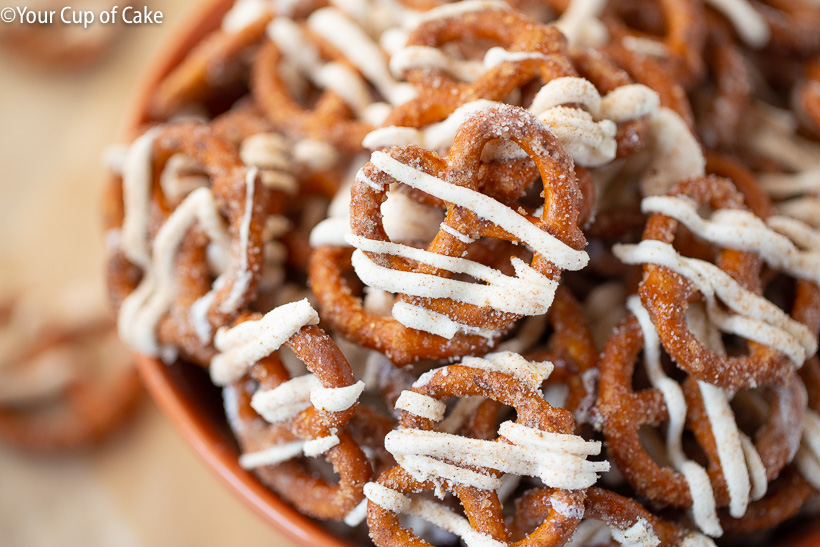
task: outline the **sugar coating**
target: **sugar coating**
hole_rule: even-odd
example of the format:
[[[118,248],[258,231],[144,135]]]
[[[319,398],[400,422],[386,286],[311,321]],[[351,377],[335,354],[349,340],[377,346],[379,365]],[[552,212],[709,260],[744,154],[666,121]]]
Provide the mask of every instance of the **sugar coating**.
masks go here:
[[[225,385],[241,378],[253,364],[276,350],[304,326],[318,324],[319,319],[318,315],[306,299],[281,306],[269,311],[261,320],[247,321],[229,329],[225,327],[219,328],[214,339],[214,345],[220,353],[212,359],[210,366],[211,379],[217,385]]]
[[[806,326],[790,317],[770,301],[746,289],[718,267],[710,263],[680,255],[671,245],[654,240],[645,240],[636,245],[613,245],[613,252],[621,261],[631,264],[657,264],[668,268],[688,278],[705,298],[709,320],[723,331],[739,335],[772,347],[788,356],[798,369],[806,358],[817,351],[817,342]],[[719,298],[733,313],[725,312],[718,303]]]

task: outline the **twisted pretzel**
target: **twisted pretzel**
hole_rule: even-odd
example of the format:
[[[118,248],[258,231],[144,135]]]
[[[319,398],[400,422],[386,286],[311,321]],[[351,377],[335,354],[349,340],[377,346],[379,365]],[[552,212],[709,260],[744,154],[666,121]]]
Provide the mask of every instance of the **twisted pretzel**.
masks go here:
[[[212,135],[207,127],[191,123],[179,123],[159,127],[147,133],[132,146],[133,171],[126,169],[121,209],[112,215],[120,236],[109,263],[109,286],[115,305],[120,309],[119,332],[137,351],[158,356],[162,345],[179,348],[188,359],[207,364],[213,352],[210,342],[211,333],[233,317],[250,302],[254,294],[262,260],[262,227],[271,193],[261,184],[258,173],[245,167],[234,148]],[[158,183],[159,174],[169,158],[180,153],[202,165],[212,186],[195,189],[178,204],[165,197]],[[229,257],[227,269],[219,275],[213,285],[205,251],[210,239]],[[192,227],[196,236],[184,237]],[[223,224],[222,214],[228,218],[227,226]],[[150,250],[149,241],[154,243],[154,251]]]
[[[342,520],[363,500],[362,487],[372,477],[371,465],[352,433],[345,428],[357,411],[355,399],[352,404],[333,402],[333,396],[327,399],[329,407],[318,407],[316,402],[288,401],[288,397],[307,376],[293,380],[275,352],[277,348],[265,334],[279,340],[297,328],[284,342],[317,378],[320,392],[357,389],[356,381],[344,356],[324,331],[313,325],[299,326],[303,309],[307,304],[303,302],[276,309],[264,318],[257,314],[245,315],[233,329],[219,332],[216,343],[223,352],[212,362],[211,375],[217,384],[232,382],[228,399],[235,407],[230,409],[233,425],[245,452],[240,461],[244,466],[255,469],[260,478],[301,511],[317,518]],[[319,477],[301,460],[291,459],[303,452],[322,455],[339,475],[338,483]],[[357,435],[361,440],[378,433],[379,421],[368,430],[359,425]],[[310,393],[311,401],[317,401],[315,386]],[[311,448],[310,441],[320,446]]]
[[[640,428],[645,425],[655,427],[670,420],[666,402],[660,389],[652,387],[638,390],[632,388],[636,360],[644,344],[641,327],[634,315],[629,315],[619,326],[607,344],[601,361],[598,410],[603,419],[603,431],[608,441],[609,454],[630,483],[637,491],[651,500],[678,507],[692,507],[693,499],[685,477],[670,467],[662,467],[647,452],[639,435]],[[755,434],[754,446],[765,469],[766,480],[773,479],[790,460],[801,428],[797,424],[802,421],[803,405],[802,389],[796,376],[792,376],[785,387],[774,389],[766,423]],[[715,438],[697,383],[690,377],[684,381],[682,391],[686,406],[686,428],[692,432],[708,461],[707,472],[716,504],[720,507],[726,506],[730,500],[725,477],[726,469],[721,463]]]
[[[489,369],[473,360],[460,365],[452,365],[426,373],[414,386],[411,392],[405,392],[396,405],[403,410],[400,420],[403,429],[387,436],[386,445],[404,468],[395,468],[379,478],[379,484],[401,494],[414,493],[434,487],[438,483],[448,490],[456,493],[464,505],[466,514],[475,529],[498,540],[509,542],[509,534],[500,516],[501,507],[495,489],[442,477],[431,479],[430,473],[436,474],[436,467],[427,470],[403,453],[403,436],[409,435],[415,439],[415,432],[436,430],[441,417],[436,415],[436,404],[443,406],[440,401],[448,397],[480,396],[516,408],[517,424],[539,431],[569,434],[574,430],[572,417],[568,411],[551,407],[536,391],[548,369],[534,368],[528,370],[517,365],[505,372],[501,354],[487,361]],[[553,498],[563,503],[561,510],[552,510],[535,531],[514,545],[559,545],[566,541],[574,530],[581,513],[582,491],[572,487],[553,492]],[[387,538],[399,537],[408,542],[418,541],[413,534],[399,526],[397,506],[382,503],[384,489],[369,490],[365,487],[369,502],[368,519],[372,538],[377,545],[387,545]],[[494,471],[473,467],[445,450],[440,456],[461,465],[471,478],[463,480],[483,482],[477,475],[493,477]],[[495,443],[507,443],[505,435],[512,436],[510,423],[501,425],[501,436]],[[504,456],[491,456],[501,470],[516,464],[506,463]],[[478,502],[484,506],[481,514],[474,513],[472,509]],[[413,444],[406,447],[412,453],[419,449]],[[564,480],[550,474],[551,480],[560,482]],[[589,469],[604,470],[599,465],[591,465]],[[528,473],[536,472],[544,479],[543,473],[529,468]],[[451,441],[442,441],[446,447]],[[418,404],[412,402],[420,396]],[[446,474],[456,472],[451,469]]]
[[[688,89],[700,80],[704,72],[703,51],[706,39],[704,9],[698,0],[662,0],[658,2],[652,2],[629,0],[622,0],[614,2],[609,2],[603,20],[609,30],[613,43],[636,40],[658,43],[669,57],[661,61],[671,70],[675,80]],[[631,26],[634,20],[637,26]],[[648,27],[645,32],[641,27]]]
[[[614,546],[627,543],[651,544],[656,540],[660,541],[659,545],[670,546],[678,546],[694,535],[678,525],[660,518],[644,508],[636,501],[597,487],[592,487],[586,490],[584,502],[583,520],[573,540],[581,541],[588,536],[579,537],[583,532],[583,524],[591,520],[599,521],[610,529],[613,535],[617,535],[619,539],[617,543],[613,540],[606,544]],[[537,526],[543,519],[545,509],[553,505],[553,492],[549,489],[535,489],[527,492],[517,500],[513,524],[514,536],[520,536],[527,530]]]
[[[103,370],[88,370],[89,365],[98,366],[101,360],[113,366],[122,366],[106,360],[111,358],[128,359],[122,350],[111,352],[115,334],[113,325],[109,320],[71,327],[49,327],[38,334],[37,340],[24,346],[22,353],[3,355],[1,368],[4,376],[3,402],[0,406],[0,437],[7,442],[26,450],[39,451],[71,450],[97,443],[117,429],[133,413],[143,394],[135,369],[131,366],[124,367],[109,379]]]
[[[792,373],[794,367],[792,359],[772,347],[749,340],[749,354],[745,356],[726,356],[717,354],[695,338],[686,324],[685,313],[689,303],[698,297],[689,283],[665,267],[647,264],[644,268],[644,278],[640,290],[641,297],[655,324],[664,346],[679,366],[695,377],[725,388],[772,383],[785,381]],[[708,204],[715,209],[723,208],[744,209],[741,197],[728,181],[714,178],[702,178],[680,184],[672,195],[686,195],[700,204]],[[742,286],[759,293],[760,283],[756,276],[762,262],[757,256],[746,252],[725,249],[719,254],[718,265],[737,279]],[[668,243],[673,242],[677,221],[657,213],[650,217],[643,235],[643,240],[656,240]]]

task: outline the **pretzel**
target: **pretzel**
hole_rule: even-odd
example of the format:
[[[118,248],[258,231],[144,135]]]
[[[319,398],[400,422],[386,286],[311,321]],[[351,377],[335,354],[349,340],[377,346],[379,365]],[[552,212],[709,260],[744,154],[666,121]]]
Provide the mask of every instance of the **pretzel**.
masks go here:
[[[184,108],[199,101],[205,101],[215,96],[216,92],[230,87],[243,72],[242,55],[262,38],[266,26],[272,17],[270,13],[260,13],[257,18],[245,24],[223,28],[215,31],[193,48],[182,62],[167,75],[158,86],[151,100],[149,111],[154,119],[167,119]]]
[[[718,148],[723,149],[731,148],[735,141],[745,114],[749,108],[752,85],[751,76],[741,49],[732,42],[729,31],[707,11],[707,18],[709,33],[705,48],[705,55],[712,83],[695,90],[694,103],[697,113],[698,135],[705,146],[710,149]]]
[[[364,386],[356,381],[345,358],[327,334],[316,326],[318,317],[305,300],[277,308],[264,316],[257,314],[245,316],[231,329],[221,329],[216,335],[215,344],[220,353],[211,361],[210,371],[212,380],[218,385],[232,385],[236,408],[233,412],[241,422],[233,427],[248,445],[239,462],[246,468],[260,468],[260,476],[283,497],[302,511],[317,518],[342,520],[363,500],[362,485],[372,477],[370,463],[350,433],[343,429],[356,411],[356,401]],[[341,477],[335,485],[318,477],[300,461],[288,461],[303,452],[307,455],[323,455]],[[292,379],[275,353],[281,344],[290,348],[314,376],[308,375]],[[260,415],[278,431],[284,426],[287,435],[276,434],[261,421]],[[250,376],[258,385],[251,396],[246,390]],[[261,430],[263,444],[254,441],[259,432],[253,430]]]
[[[719,424],[721,437],[717,439],[718,429],[712,429],[711,421],[718,419],[717,409],[728,406],[728,402],[720,403],[720,390],[688,377],[680,388],[661,371],[650,372],[660,365],[659,344],[646,312],[634,299],[631,310],[644,316],[640,321],[630,314],[620,325],[607,343],[601,363],[597,409],[603,419],[603,432],[608,441],[609,454],[632,486],[641,494],[654,501],[678,507],[693,507],[697,524],[712,536],[722,534],[712,503],[719,507],[730,505],[733,516],[742,516],[750,497],[760,497],[767,483],[791,460],[800,433],[804,402],[799,381],[793,375],[786,386],[771,390],[773,399],[765,425],[756,432],[754,443],[735,439],[737,453],[732,461],[735,466],[745,462],[741,472],[748,473],[745,480],[733,474],[734,487],[729,481],[728,468],[719,463],[727,456],[718,454],[728,446],[732,428],[737,432],[737,426],[724,420]],[[657,426],[668,421],[667,451],[676,469],[660,466],[646,450],[639,435],[641,426]],[[680,444],[680,435],[684,427],[692,431],[709,463],[706,470],[686,459]],[[652,387],[635,391],[632,386],[636,359],[643,346]],[[708,394],[712,403],[703,398]]]
[[[820,15],[817,11],[816,7],[803,0],[766,0],[762,2],[756,2],[756,8],[765,20],[771,31],[771,48],[797,55],[804,56],[815,55],[820,52],[820,38],[816,31],[820,23]]]
[[[111,377],[102,370],[87,370],[89,365],[98,366],[109,358],[126,359],[122,351],[111,351],[115,335],[114,326],[109,320],[68,327],[47,326],[29,342],[24,342],[21,348],[2,357],[3,389],[0,411],[0,438],[22,449],[39,452],[78,449],[99,442],[116,430],[132,415],[143,394],[136,371],[132,366],[124,367],[116,362],[109,365],[123,367]]]
[[[119,306],[119,334],[136,350],[151,355],[159,355],[164,347],[176,347],[195,362],[208,363],[213,351],[209,341],[213,330],[237,314],[253,297],[262,260],[261,245],[263,221],[271,194],[263,185],[256,169],[246,169],[235,149],[211,135],[208,128],[192,123],[178,123],[151,129],[131,146],[123,179],[123,208],[112,260],[109,269],[109,284],[115,303]],[[211,186],[198,188],[176,203],[170,202],[155,182],[165,163],[173,154],[183,154],[201,164],[211,180]],[[226,271],[220,273],[211,287],[205,253],[208,239],[229,257]],[[186,236],[188,230],[198,224],[208,238]],[[138,267],[143,272],[141,281],[135,273]],[[217,202],[224,203],[224,210],[217,209]],[[222,219],[222,213],[228,217],[227,227]],[[122,262],[127,260],[133,266],[123,267]],[[155,248],[150,251],[149,240]]]
[[[475,530],[458,531],[453,527],[443,526],[465,538],[477,531],[504,542],[509,541],[509,533],[500,517],[500,505],[496,492],[496,472],[480,468],[490,462],[502,472],[521,474],[535,474],[551,486],[561,489],[553,494],[564,504],[552,511],[542,524],[525,539],[512,545],[560,545],[569,537],[577,522],[583,497],[581,488],[593,481],[595,471],[607,470],[608,466],[599,462],[586,462],[583,455],[597,453],[596,443],[587,443],[579,437],[569,437],[574,427],[570,412],[549,406],[536,390],[552,368],[550,363],[529,364],[515,353],[489,355],[486,359],[468,358],[459,365],[451,365],[425,373],[414,385],[412,391],[405,391],[395,405],[402,410],[401,429],[388,434],[384,445],[394,454],[400,466],[379,477],[378,485],[364,487],[369,500],[368,519],[372,538],[377,545],[386,545],[389,538],[399,537],[406,541],[415,541],[412,533],[401,528],[397,513],[407,510],[442,526],[443,519],[434,517],[430,505],[401,495],[433,488],[440,492],[445,489],[458,495]],[[499,427],[500,438],[495,441],[468,439],[436,431],[436,429],[452,430],[455,426],[450,418],[442,422],[444,407],[440,400],[452,397],[479,396],[516,408],[516,423],[506,422]],[[537,455],[526,456],[526,451],[533,449],[554,453],[562,460],[524,463]],[[556,436],[575,448],[539,436]],[[498,443],[513,445],[509,450],[489,447]],[[483,507],[482,514],[476,514],[472,509],[479,502]],[[466,453],[459,453],[459,443],[464,443]],[[559,456],[562,450],[559,446],[567,446],[567,453]],[[536,437],[524,439],[535,431]]]
[[[626,74],[598,53],[578,48],[567,50],[564,40],[554,28],[535,24],[519,14],[492,5],[482,10],[458,12],[445,8],[430,12],[410,36],[406,47],[394,54],[390,64],[394,72],[401,73],[419,89],[419,97],[395,109],[385,122],[386,127],[368,136],[365,144],[372,149],[410,141],[426,147],[427,134],[435,129],[438,134],[428,135],[438,149],[452,140],[446,129],[456,127],[461,119],[490,102],[505,101],[514,93],[528,94],[527,85],[539,81],[543,86],[533,97],[523,96],[523,103],[529,103],[529,110],[547,122],[576,162],[585,167],[596,167],[632,153],[641,148],[646,127],[645,117],[654,107],[657,99],[652,92],[642,86],[635,86]],[[468,47],[481,43],[482,38],[500,45],[487,50],[482,63],[456,60],[447,56],[444,49],[457,45]],[[426,128],[416,132],[408,131],[405,127]],[[469,3],[477,8],[481,3]]]
[[[687,540],[692,541],[696,538],[707,541],[706,546],[712,542],[696,533],[689,532],[678,525],[658,517],[633,500],[601,488],[592,487],[586,490],[584,502],[583,520],[572,538],[573,542],[584,542],[597,535],[601,526],[609,528],[611,533],[617,540],[610,541],[607,545],[654,545],[675,546],[684,545]],[[517,500],[513,524],[514,536],[520,536],[527,530],[539,524],[543,519],[545,510],[554,504],[552,489],[534,489],[527,492]]]
[[[583,237],[575,224],[578,217],[577,190],[573,183],[571,160],[564,155],[549,156],[547,151],[556,147],[555,139],[533,118],[521,110],[510,107],[494,107],[476,115],[463,125],[446,162],[432,153],[411,146],[375,153],[369,164],[361,171],[352,190],[351,225],[353,232],[351,241],[369,253],[358,252],[353,254],[358,275],[366,275],[368,284],[377,288],[397,292],[392,286],[381,286],[385,279],[380,271],[408,271],[405,255],[421,256],[431,267],[423,266],[418,273],[408,272],[413,279],[435,280],[435,268],[470,268],[474,271],[484,272],[483,267],[465,259],[436,258],[462,254],[470,245],[469,241],[487,236],[516,241],[523,239],[536,248],[531,265],[549,285],[560,270],[585,258],[578,250],[583,244]],[[544,180],[562,180],[545,192],[545,211],[541,219],[517,215],[489,196],[482,196],[477,186],[481,152],[486,142],[498,138],[510,139],[524,147],[533,157]],[[439,195],[438,199],[454,199],[464,206],[509,211],[493,225],[481,220],[476,214],[453,203],[447,205],[448,213],[444,225],[423,254],[416,253],[408,247],[390,242],[381,221],[380,205],[384,202],[387,185],[394,181],[417,186],[422,172],[429,175],[422,191]],[[415,314],[421,304],[432,312],[437,324],[424,326],[436,334],[448,335],[439,328],[442,323],[448,328],[454,322],[468,326],[457,329],[482,329],[505,330],[519,315],[513,313],[499,314],[497,310],[472,298],[453,308],[451,299],[437,297],[425,298],[423,291],[407,301]],[[350,336],[356,336],[347,319],[331,318],[335,326]],[[509,180],[517,186],[505,190],[507,201],[523,194],[522,181]],[[561,249],[563,265],[554,265],[546,253],[549,247]],[[542,300],[548,306],[553,290],[545,285]],[[474,273],[492,284],[497,273]],[[547,234],[547,230],[560,235],[560,243]],[[379,254],[382,247],[400,255]],[[469,288],[473,286],[449,282],[448,286]],[[513,259],[516,269],[524,267],[520,259]],[[407,165],[420,165],[423,171],[416,171]],[[466,216],[470,224],[463,226],[460,219]],[[451,185],[433,177],[447,177]],[[492,180],[483,185],[491,191]],[[457,332],[449,332],[449,337],[458,338]],[[449,189],[464,187],[453,194]],[[457,265],[433,266],[453,262]]]
[[[613,43],[624,42],[642,43],[646,42],[656,44],[665,52],[666,57],[662,62],[667,65],[672,72],[674,79],[688,89],[700,80],[704,72],[703,57],[703,50],[706,39],[703,4],[695,0],[676,1],[672,0],[663,0],[659,3],[630,0],[620,0],[608,3],[606,12],[602,18],[608,29]],[[634,12],[641,12],[642,23],[650,22],[661,27],[652,28],[650,33],[631,27],[630,18]],[[652,12],[653,17],[647,16],[647,11]]]
[[[726,274],[702,261],[692,262],[677,257],[677,267],[661,256],[670,249],[664,245],[673,242],[677,221],[657,212],[648,221],[641,246],[661,253],[650,259],[656,263],[644,265],[644,278],[640,290],[641,297],[655,324],[664,346],[679,366],[695,377],[727,389],[785,381],[816,349],[816,343],[803,325],[794,321],[768,301],[753,294],[761,290],[755,273],[760,269],[760,258],[748,252],[729,249],[721,250],[718,264]],[[695,338],[686,325],[685,313],[690,302],[698,298],[696,291],[716,291],[718,285],[739,288],[733,302],[725,302],[737,312],[739,306],[737,298],[745,299],[744,312],[749,321],[745,327],[728,327],[730,320],[714,307],[714,297],[704,293],[712,318],[749,340],[749,355],[733,357],[717,354]],[[699,204],[708,204],[714,209],[744,209],[741,198],[728,181],[712,178],[700,178],[680,184],[672,195],[687,196]],[[689,272],[687,263],[703,272],[698,290],[668,268],[673,267]],[[764,344],[748,338],[752,322],[769,335],[754,334]],[[618,256],[634,264],[636,255],[626,258],[631,252],[622,247],[614,249]],[[743,222],[754,221],[755,217],[748,215]],[[754,247],[756,242],[747,242],[747,246]],[[732,281],[728,275],[736,277],[738,281]],[[772,327],[761,326],[764,321]],[[792,352],[788,358],[784,351]]]

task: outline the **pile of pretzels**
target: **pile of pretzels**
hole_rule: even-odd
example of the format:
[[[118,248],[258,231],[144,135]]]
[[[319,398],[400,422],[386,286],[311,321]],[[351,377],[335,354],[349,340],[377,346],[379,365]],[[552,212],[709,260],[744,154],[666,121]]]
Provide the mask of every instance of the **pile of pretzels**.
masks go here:
[[[387,545],[550,546],[708,546],[750,537],[765,541],[775,528],[806,510],[820,489],[820,149],[820,5],[807,0],[495,0],[237,0],[221,21],[156,87],[149,104],[150,120],[110,157],[114,176],[106,204],[109,295],[118,313],[118,335],[138,354],[201,365],[222,390],[226,415],[241,450],[240,463],[300,512],[322,521],[338,521],[337,534]]]

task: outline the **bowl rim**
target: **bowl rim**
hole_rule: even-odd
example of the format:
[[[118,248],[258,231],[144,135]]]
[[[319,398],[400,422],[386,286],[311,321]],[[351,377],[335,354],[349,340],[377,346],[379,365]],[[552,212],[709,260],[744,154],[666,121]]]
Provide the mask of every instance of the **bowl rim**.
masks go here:
[[[145,387],[162,412],[199,456],[235,494],[260,516],[291,539],[307,547],[351,547],[351,543],[335,536],[315,522],[286,503],[254,475],[240,466],[236,447],[225,439],[208,419],[205,412],[200,412],[202,401],[192,400],[187,392],[178,385],[171,373],[171,367],[179,365],[167,365],[158,359],[139,354],[134,354],[138,371]]]

